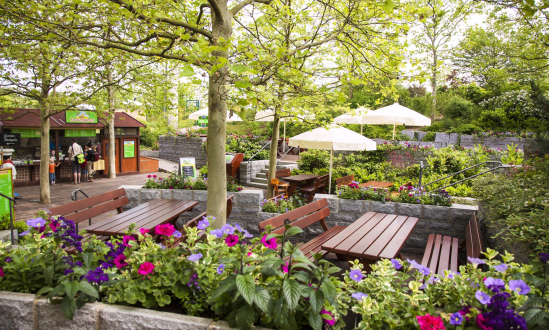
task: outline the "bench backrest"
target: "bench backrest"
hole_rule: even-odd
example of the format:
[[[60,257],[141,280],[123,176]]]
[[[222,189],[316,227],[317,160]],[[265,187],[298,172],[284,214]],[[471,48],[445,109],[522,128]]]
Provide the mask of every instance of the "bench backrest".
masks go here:
[[[329,175],[327,174],[328,175],[324,175],[318,178],[319,182],[319,184],[320,186],[325,185],[327,186],[329,181]]]
[[[328,207],[328,203],[326,199],[322,199],[303,206],[288,212],[264,221],[260,222],[258,226],[261,233],[269,224],[274,228],[273,233],[282,234],[284,231],[285,220],[288,219],[292,225],[303,229],[319,221],[324,231],[329,230],[324,219],[330,215],[330,211]]]
[[[354,179],[354,175],[349,175],[351,176],[347,176],[339,178],[335,180],[336,186],[344,186],[349,185],[352,181],[356,180]]]
[[[274,178],[280,178],[285,177],[292,176],[291,171],[290,169],[280,169],[282,170],[277,170],[276,169]],[[267,179],[269,176],[269,172],[266,172]]]
[[[122,207],[129,203],[125,189],[121,188],[109,192],[87,198],[49,209],[53,215],[61,215],[68,219],[78,223],[116,209],[117,209],[120,214],[122,211]]]
[[[466,228],[465,238],[466,244],[466,248],[467,256],[474,258],[479,258],[483,250],[483,246],[478,221],[476,217],[476,211],[472,216]]]

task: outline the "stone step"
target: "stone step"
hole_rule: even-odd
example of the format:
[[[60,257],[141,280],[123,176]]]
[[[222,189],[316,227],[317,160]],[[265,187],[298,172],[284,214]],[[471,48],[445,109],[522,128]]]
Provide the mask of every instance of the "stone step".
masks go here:
[[[262,183],[267,184],[267,180],[266,176],[265,178],[261,178],[255,177],[257,178],[252,178],[252,180],[250,181],[257,183]]]
[[[263,189],[267,189],[267,185],[266,183],[250,182],[251,183],[247,183],[246,186],[249,186]]]

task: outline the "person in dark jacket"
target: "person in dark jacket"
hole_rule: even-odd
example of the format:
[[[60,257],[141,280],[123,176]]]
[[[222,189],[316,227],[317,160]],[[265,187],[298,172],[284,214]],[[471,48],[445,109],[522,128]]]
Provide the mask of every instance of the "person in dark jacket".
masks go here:
[[[85,148],[85,155],[87,164],[86,167],[86,171],[87,169],[89,179],[88,182],[94,182],[93,179],[94,170],[93,169],[93,164],[95,160],[95,153],[91,147],[90,145],[86,145]]]

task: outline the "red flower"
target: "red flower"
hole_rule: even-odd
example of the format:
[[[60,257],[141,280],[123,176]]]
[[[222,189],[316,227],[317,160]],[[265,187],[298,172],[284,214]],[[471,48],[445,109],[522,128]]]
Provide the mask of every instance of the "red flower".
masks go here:
[[[124,254],[120,254],[116,258],[115,257],[113,261],[116,267],[120,269],[121,268],[128,265],[124,260],[126,259],[126,256]],[[154,269],[154,264],[153,267]]]
[[[239,240],[238,236],[236,235],[228,235],[225,240],[225,244],[226,243],[228,247],[231,247],[237,244]]]
[[[151,273],[154,269],[155,268],[154,264],[153,264],[149,262],[144,262],[140,267],[138,271],[138,274],[143,275],[147,275]]]
[[[480,314],[477,316],[476,323],[482,330],[493,330],[493,328],[486,325],[485,325],[489,320],[490,319],[486,318],[481,314]]]
[[[132,247],[127,243],[131,240],[134,240],[135,242],[135,238],[131,237],[133,236],[128,236],[126,234],[123,238],[123,245],[127,247]]]
[[[416,316],[417,319],[421,330],[434,330],[445,329],[445,327],[441,318],[439,317],[432,316],[428,314],[427,314],[423,316]]]

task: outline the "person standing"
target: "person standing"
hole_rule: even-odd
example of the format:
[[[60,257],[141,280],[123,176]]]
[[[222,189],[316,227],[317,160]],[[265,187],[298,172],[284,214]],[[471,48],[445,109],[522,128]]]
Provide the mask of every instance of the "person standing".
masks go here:
[[[73,170],[74,180],[73,184],[78,184],[80,183],[81,175],[81,165],[78,160],[77,157],[79,155],[83,155],[83,151],[81,146],[79,145],[78,144],[76,138],[72,138],[72,144],[69,148],[68,153],[69,151],[69,158],[71,161],[72,168]]]
[[[87,161],[86,170],[87,170],[89,179],[88,182],[93,182],[93,176],[94,172],[93,168],[93,164],[95,160],[95,153],[93,149],[92,150],[91,145],[86,145],[86,163]]]
[[[56,164],[55,165],[55,161],[53,157],[49,159],[49,175],[50,183],[51,185],[55,184],[56,177],[55,174],[55,168],[60,165]]]
[[[3,168],[9,168],[11,169],[12,177],[13,182],[15,182],[17,174],[16,168],[15,167],[11,159],[12,157],[11,153],[4,153],[3,159],[4,161],[2,167]]]

